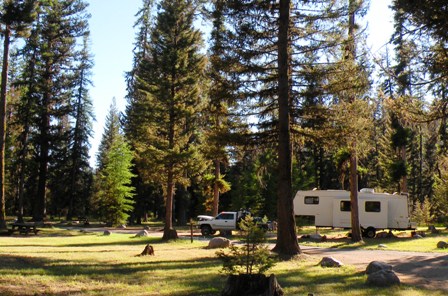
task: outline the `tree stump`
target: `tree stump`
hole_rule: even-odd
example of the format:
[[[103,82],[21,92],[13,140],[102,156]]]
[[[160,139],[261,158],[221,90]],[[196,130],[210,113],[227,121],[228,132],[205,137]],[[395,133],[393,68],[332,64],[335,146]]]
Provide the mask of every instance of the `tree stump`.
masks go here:
[[[267,277],[262,274],[242,274],[238,275],[231,275],[228,277],[226,285],[221,294],[223,296],[278,296],[284,295],[283,291],[278,282],[275,275],[271,274],[271,276]]]
[[[148,244],[148,246],[147,244],[143,251],[139,256],[155,255],[154,252],[154,250],[152,246]]]

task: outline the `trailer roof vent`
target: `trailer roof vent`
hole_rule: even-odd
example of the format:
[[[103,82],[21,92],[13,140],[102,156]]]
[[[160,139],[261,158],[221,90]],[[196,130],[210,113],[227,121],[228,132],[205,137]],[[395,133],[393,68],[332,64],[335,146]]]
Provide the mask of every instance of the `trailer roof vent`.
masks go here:
[[[372,188],[363,188],[359,191],[362,193],[373,193],[371,194],[375,193],[374,189]]]

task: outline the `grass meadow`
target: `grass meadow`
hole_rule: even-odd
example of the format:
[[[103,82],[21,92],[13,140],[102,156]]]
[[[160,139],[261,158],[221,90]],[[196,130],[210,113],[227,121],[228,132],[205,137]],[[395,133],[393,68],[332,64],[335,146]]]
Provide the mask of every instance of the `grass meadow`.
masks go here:
[[[92,233],[54,228],[42,230],[38,235],[16,235],[0,237],[0,295],[179,295],[219,295],[226,281],[226,276],[220,273],[221,265],[215,254],[216,250],[206,249],[207,241],[195,239],[192,244],[189,239],[180,239],[174,242],[164,243],[157,237],[148,237],[138,238],[131,234],[112,233],[109,237],[99,233]],[[390,288],[373,288],[365,284],[366,277],[363,272],[349,266],[336,269],[322,268],[317,265],[321,258],[306,256],[299,256],[293,260],[279,261],[270,272],[275,274],[286,295],[342,295],[364,296],[371,295],[446,295],[446,291],[435,291],[406,285]],[[414,245],[409,242],[401,243],[397,240],[396,245],[386,242],[390,249],[402,249],[406,248],[417,251],[433,245],[432,238],[428,237],[420,240]],[[348,241],[335,240],[320,244],[327,247],[350,247]],[[137,256],[149,242],[154,247],[155,256]],[[375,248],[378,242],[370,245],[368,240],[361,248]],[[309,242],[300,242],[300,244],[316,244]]]

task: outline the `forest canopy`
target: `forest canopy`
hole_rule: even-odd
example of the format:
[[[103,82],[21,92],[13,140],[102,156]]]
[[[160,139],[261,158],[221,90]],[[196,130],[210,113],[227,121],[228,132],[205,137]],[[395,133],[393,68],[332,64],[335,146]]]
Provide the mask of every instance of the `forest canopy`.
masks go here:
[[[391,1],[394,30],[389,42],[374,56],[366,45],[365,15],[369,8],[367,1],[341,0],[280,1],[222,0],[143,0],[135,17],[135,36],[132,68],[125,74],[127,109],[120,114],[112,105],[94,168],[89,161],[94,115],[90,93],[94,59],[90,47],[88,3],[84,0],[2,0],[0,4],[0,23],[3,45],[2,74],[1,182],[0,227],[6,227],[6,216],[32,220],[93,218],[109,224],[140,223],[151,218],[165,221],[165,239],[175,238],[174,225],[184,225],[199,214],[216,214],[222,210],[250,209],[255,215],[277,220],[287,228],[295,224],[291,205],[295,191],[315,188],[350,190],[356,180],[357,188],[374,188],[379,192],[407,192],[416,207],[425,203],[434,220],[445,222],[448,212],[448,91],[448,22],[446,1]],[[293,219],[283,221],[281,212]]]

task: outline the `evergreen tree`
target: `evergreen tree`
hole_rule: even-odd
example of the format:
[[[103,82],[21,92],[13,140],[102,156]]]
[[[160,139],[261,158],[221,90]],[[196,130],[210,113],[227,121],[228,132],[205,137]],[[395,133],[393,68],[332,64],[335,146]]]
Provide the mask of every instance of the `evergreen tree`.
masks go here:
[[[16,84],[22,91],[21,99],[17,103],[15,107],[17,115],[12,123],[19,132],[17,146],[15,153],[17,172],[17,180],[13,183],[18,184],[17,195],[17,216],[19,222],[23,222],[23,216],[25,212],[25,204],[31,204],[31,199],[35,196],[37,180],[37,173],[36,160],[34,156],[35,144],[32,140],[35,123],[35,114],[37,114],[38,88],[38,72],[39,38],[42,19],[40,16],[41,13],[40,8],[38,16],[33,24],[31,33],[24,46],[19,52],[23,59],[23,64],[21,73],[17,80]]]
[[[41,24],[39,28],[38,53],[37,82],[39,86],[35,95],[38,99],[37,104],[35,143],[38,153],[38,176],[37,191],[35,196],[33,220],[42,221],[46,214],[47,187],[50,175],[49,168],[52,157],[67,146],[67,134],[58,134],[54,132],[58,125],[64,125],[70,110],[70,100],[73,95],[73,75],[74,63],[76,55],[77,38],[84,36],[87,29],[87,20],[88,16],[85,11],[87,4],[81,0],[61,0],[57,1],[43,1],[41,7]],[[55,163],[55,167],[61,167]],[[58,148],[58,144],[63,145]]]
[[[138,90],[137,75],[138,67],[147,53],[150,36],[153,24],[153,18],[151,14],[154,7],[153,0],[142,0],[142,6],[136,14],[137,19],[133,27],[138,29],[135,39],[133,53],[133,62],[132,69],[126,73],[127,91],[126,97],[128,104],[127,103],[124,119],[124,128],[126,137],[129,141],[132,150],[135,151],[137,143],[145,141],[144,135],[145,123],[144,124],[146,110],[142,96]],[[136,189],[134,197],[136,203],[134,209],[131,220],[135,220],[140,225],[142,217],[146,217],[151,207],[156,217],[162,205],[157,202],[159,193],[157,188],[147,183],[140,172],[143,166],[136,153],[134,160],[135,164],[133,167],[134,172],[137,177],[132,179],[133,185]]]
[[[100,169],[104,167],[106,158],[105,154],[109,151],[112,144],[117,136],[120,132],[120,115],[118,109],[116,105],[116,99],[113,97],[109,112],[106,117],[105,122],[106,120],[105,128],[98,149],[98,153],[96,158],[97,160],[97,167]]]
[[[18,1],[6,0],[2,2],[2,10],[0,18],[0,22],[4,25],[3,35],[4,39],[3,52],[3,58],[1,79],[0,102],[0,229],[5,229],[6,227],[5,198],[5,156],[6,134],[6,118],[8,78],[9,52],[12,34],[20,36],[28,33],[30,25],[34,18],[35,6],[36,1],[30,0],[24,0]]]
[[[129,215],[133,208],[133,203],[132,198],[134,189],[131,185],[131,179],[135,176],[132,172],[132,153],[124,137],[120,132],[120,126],[117,119],[119,115],[114,102],[110,108],[108,116],[106,119],[106,124],[101,143],[102,144],[97,157],[99,166],[95,179],[93,203],[99,217],[105,220],[108,225],[117,225],[125,223]]]
[[[68,207],[67,220],[69,220],[76,214],[82,217],[86,215],[86,207],[88,203],[89,190],[91,183],[92,174],[89,163],[89,139],[92,135],[92,126],[93,114],[92,103],[88,93],[88,88],[91,83],[90,79],[92,64],[88,44],[88,35],[85,35],[83,41],[83,47],[79,54],[78,69],[76,73],[75,80],[77,91],[74,92],[71,105],[74,106],[70,114],[73,122],[73,126],[69,132],[69,139],[68,166],[69,170],[68,177],[69,182],[66,185],[68,189]]]
[[[277,206],[279,222],[279,229],[276,250],[281,253],[292,254],[300,252],[295,237],[294,214],[292,210],[292,188],[291,179],[292,143],[293,135],[290,130],[300,130],[300,126],[294,125],[292,129],[290,123],[300,122],[297,117],[300,112],[304,91],[309,84],[305,75],[304,62],[306,54],[318,57],[327,49],[336,46],[341,40],[340,31],[335,24],[347,5],[341,5],[332,1],[281,1],[277,3],[266,1],[227,1],[225,13],[227,22],[226,46],[228,62],[235,63],[232,79],[238,86],[239,116],[255,117],[256,132],[251,135],[258,145],[277,146],[278,178]],[[300,142],[300,135],[293,138]]]
[[[151,41],[148,45],[147,54],[139,66],[137,73],[139,95],[137,98],[142,102],[145,113],[140,122],[144,131],[140,141],[132,143],[136,150],[138,161],[144,162],[144,170],[139,171],[145,174],[147,179],[162,187],[164,191],[166,205],[164,239],[172,239],[177,237],[177,233],[173,228],[173,203],[176,186],[185,186],[189,184],[189,175],[194,174],[202,165],[200,152],[198,148],[200,121],[200,113],[203,107],[203,98],[201,92],[201,85],[205,68],[205,58],[200,52],[202,42],[200,32],[192,27],[196,11],[192,1],[177,0],[175,1],[162,1],[159,6],[156,23],[151,35]]]
[[[220,190],[228,186],[221,186],[226,183],[222,178],[221,170],[221,166],[228,163],[228,154],[225,148],[230,145],[238,145],[238,143],[233,143],[231,134],[238,130],[238,119],[231,115],[232,111],[235,107],[234,86],[229,75],[232,71],[232,63],[229,63],[226,56],[226,48],[225,40],[226,36],[225,23],[225,0],[214,0],[210,18],[212,22],[212,29],[210,39],[209,61],[210,61],[208,73],[210,80],[210,85],[208,94],[209,98],[209,103],[206,110],[208,121],[208,127],[205,134],[206,138],[206,143],[205,147],[207,158],[213,159],[213,189],[211,201],[211,212],[214,217],[218,214],[220,194],[226,191]]]

